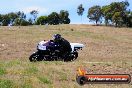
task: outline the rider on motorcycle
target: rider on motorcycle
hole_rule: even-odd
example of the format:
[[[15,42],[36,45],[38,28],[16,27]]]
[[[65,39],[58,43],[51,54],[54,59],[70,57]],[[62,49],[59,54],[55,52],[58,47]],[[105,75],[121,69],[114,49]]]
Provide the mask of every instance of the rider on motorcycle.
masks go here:
[[[71,52],[72,51],[70,43],[69,43],[66,39],[62,38],[60,34],[56,34],[53,36],[53,40],[58,46],[59,44],[59,50],[61,54],[61,55],[65,55]]]

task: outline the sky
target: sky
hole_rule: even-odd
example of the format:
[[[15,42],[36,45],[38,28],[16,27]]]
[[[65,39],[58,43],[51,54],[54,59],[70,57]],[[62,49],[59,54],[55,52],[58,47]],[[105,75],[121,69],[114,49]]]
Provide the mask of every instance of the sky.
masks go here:
[[[125,1],[123,0],[1,0],[0,5],[0,14],[5,14],[11,12],[23,11],[24,13],[29,14],[30,11],[34,10],[38,10],[39,12],[38,16],[44,15],[48,15],[52,12],[54,12],[54,11],[59,13],[61,9],[62,10],[67,10],[69,13],[69,17],[71,20],[71,24],[90,24],[89,19],[87,17],[88,9],[93,6],[95,5],[99,5],[101,6],[110,4],[112,2],[116,2]],[[81,22],[81,18],[79,15],[78,17],[77,11],[77,7],[81,4],[83,4],[83,6],[85,10],[83,16],[82,15],[82,20]],[[130,3],[129,10],[130,8],[132,12],[132,0],[128,0],[128,2]]]

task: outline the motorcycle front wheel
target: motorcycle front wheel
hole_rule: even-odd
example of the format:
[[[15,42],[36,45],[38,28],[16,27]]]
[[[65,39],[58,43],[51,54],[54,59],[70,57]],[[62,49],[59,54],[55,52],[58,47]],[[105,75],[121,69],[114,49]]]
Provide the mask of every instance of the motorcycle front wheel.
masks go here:
[[[29,58],[30,62],[35,62],[39,60],[39,54],[37,54],[36,52],[32,54]]]

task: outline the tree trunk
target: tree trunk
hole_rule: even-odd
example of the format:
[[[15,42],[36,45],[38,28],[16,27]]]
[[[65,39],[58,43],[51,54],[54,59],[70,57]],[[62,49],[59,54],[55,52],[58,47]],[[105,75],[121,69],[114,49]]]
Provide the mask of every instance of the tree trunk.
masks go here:
[[[82,14],[81,16],[81,25],[82,23]]]
[[[97,22],[98,22],[96,19],[96,24],[97,26]]]

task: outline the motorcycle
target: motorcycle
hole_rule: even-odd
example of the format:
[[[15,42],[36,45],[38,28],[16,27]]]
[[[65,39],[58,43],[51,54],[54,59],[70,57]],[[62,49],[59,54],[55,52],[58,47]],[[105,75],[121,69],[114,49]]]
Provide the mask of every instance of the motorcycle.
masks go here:
[[[39,42],[37,46],[37,51],[32,54],[29,58],[30,62],[41,61],[54,61],[55,59],[55,61],[59,60],[68,61],[75,61],[73,60],[77,59],[78,55],[78,50],[82,49],[84,46],[83,44],[79,43],[70,43],[72,51],[69,53],[64,54],[66,55],[61,55],[61,52],[59,51],[60,45],[57,45],[53,40],[45,41],[46,40]]]

